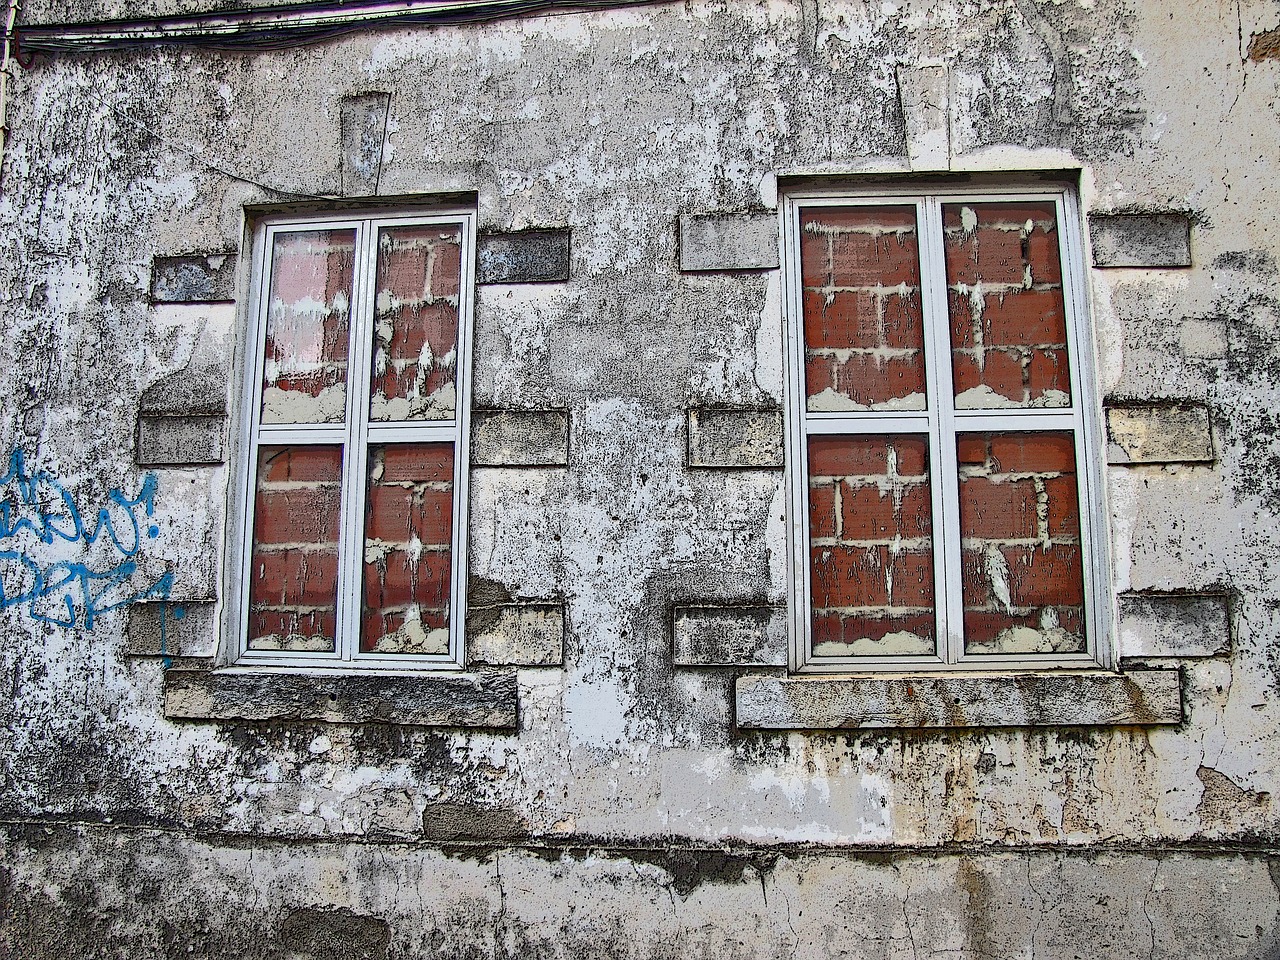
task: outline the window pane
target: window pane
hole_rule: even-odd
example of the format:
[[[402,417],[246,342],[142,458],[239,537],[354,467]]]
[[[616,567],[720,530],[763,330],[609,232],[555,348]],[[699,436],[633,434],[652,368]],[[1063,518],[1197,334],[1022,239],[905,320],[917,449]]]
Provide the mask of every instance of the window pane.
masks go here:
[[[371,446],[365,528],[362,651],[386,653],[447,654],[451,566],[453,445],[449,443]]]
[[[347,363],[354,260],[355,230],[348,229],[276,233],[271,257],[261,418],[263,423],[306,423],[341,422],[345,419]]]
[[[864,655],[932,655],[936,648],[932,538],[932,516],[927,437],[923,435],[811,436],[808,442],[812,627],[812,644],[814,657]]]
[[[1026,654],[1083,652],[1085,648],[1083,572],[1074,441],[1070,431],[1047,432],[961,433],[957,438],[962,559],[965,648],[969,654]]]
[[[801,218],[801,244],[807,407],[810,411],[871,410],[923,410],[926,404],[918,235],[915,206],[844,206],[804,209]]]
[[[960,410],[1014,407],[1069,407],[1071,402],[1065,311],[1055,204],[1051,200],[1030,203],[1000,202],[944,205],[943,212],[955,403]]]
[[[337,445],[265,446],[259,450],[254,514],[252,567],[250,573],[249,649],[328,651],[335,650],[339,520],[342,467],[342,447]]]
[[[373,421],[452,420],[456,410],[455,379],[457,352],[458,303],[461,260],[461,229],[456,225],[419,225],[383,229],[379,233],[376,308],[370,416]]]

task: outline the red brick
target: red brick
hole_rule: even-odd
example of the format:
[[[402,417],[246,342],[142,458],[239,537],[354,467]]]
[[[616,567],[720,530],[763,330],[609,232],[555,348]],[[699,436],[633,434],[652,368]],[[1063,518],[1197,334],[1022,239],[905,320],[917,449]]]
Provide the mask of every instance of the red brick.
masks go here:
[[[820,355],[812,355],[807,353],[805,361],[806,393],[810,398],[817,395],[828,389],[835,389],[835,369],[836,363],[832,357]]]
[[[972,354],[953,350],[952,361],[954,387],[956,396],[974,387],[985,384],[997,394],[1019,403],[1024,402],[1023,370],[1020,358],[1015,353],[998,350],[989,350],[984,355],[985,362],[981,370]]]
[[[808,463],[810,476],[824,476],[835,477],[884,475],[886,468],[887,445],[885,437],[873,435],[830,435],[810,437],[808,441]]]
[[[966,645],[990,643],[1003,631],[1018,626],[1024,626],[1039,629],[1039,612],[1025,615],[1009,614],[999,611],[975,610],[965,610],[963,616],[964,637]]]
[[[1005,539],[1027,539],[1036,537],[1038,531],[1036,490],[1034,482],[1029,479],[1014,481],[994,482],[984,477],[962,477],[959,482],[960,532],[962,538]]]
[[[259,490],[255,500],[254,529],[254,543],[306,543],[315,544],[336,542],[338,538],[340,493],[338,488],[325,486],[282,490]]]
[[[804,211],[801,223],[803,228],[810,224],[816,224],[831,230],[863,230],[876,229],[914,233],[916,226],[916,211],[914,205],[899,205],[843,205],[820,208],[809,208]]]
[[[898,292],[840,291],[828,295],[819,290],[806,290],[805,295],[805,333],[807,346],[835,348],[923,348],[923,324],[919,292],[911,292],[904,296]]]
[[[312,638],[319,637],[329,642],[329,649],[333,648],[336,636],[336,617],[334,609],[302,611],[278,610],[251,608],[249,619],[249,632],[250,642],[271,637],[287,638],[291,635]]]
[[[984,342],[987,347],[1013,345],[1024,346],[1047,345],[1063,345],[1066,341],[1066,326],[1061,288],[1012,291],[1004,294],[989,293],[984,296],[983,323]],[[953,335],[953,347],[973,347],[973,324],[970,297],[950,294],[953,333],[963,331],[964,341],[959,343]]]
[[[835,486],[830,484],[816,485],[811,484],[809,491],[809,538],[832,538],[836,536]]]
[[[361,639],[361,652],[369,652],[375,650],[377,643],[384,637],[397,631],[403,624],[406,618],[404,614],[399,612],[383,611],[368,613],[363,617]],[[446,610],[431,610],[419,609],[419,618],[425,631],[448,628],[448,615]]]
[[[948,232],[945,237],[945,259],[948,285],[962,284],[971,285],[981,282],[985,284],[1022,284],[1024,277],[1024,266],[1022,256],[1022,241],[1019,231],[980,226],[970,235]]]
[[[842,617],[834,613],[816,613],[812,616],[811,625],[811,641],[814,647],[825,642],[844,642]]]
[[[285,550],[259,550],[254,551],[251,570],[251,603],[257,606],[331,606],[336,603],[338,568],[337,550],[324,549],[316,550],[289,549]]]
[[[934,601],[933,572],[933,558],[931,552],[904,552],[889,556],[893,572],[892,603],[897,606],[920,607],[931,607]]]
[[[278,299],[287,305],[309,298],[322,303],[332,303],[338,292],[344,292],[349,300],[351,295],[354,257],[354,230],[309,231],[277,235],[273,249],[270,299]]]
[[[1044,482],[1048,501],[1048,511],[1047,520],[1048,530],[1050,538],[1077,537],[1080,531],[1078,495],[1075,475],[1070,475],[1045,478]]]
[[[928,475],[928,437],[923,435],[884,435],[882,440],[895,451],[897,462],[897,472],[900,477],[922,477]]]
[[[894,285],[904,282],[910,285],[919,285],[915,207],[896,206],[843,206],[806,209],[801,216],[801,243],[802,282],[805,287],[833,286]],[[834,232],[830,247],[836,268],[828,272],[828,235],[834,231],[859,231],[858,233]],[[877,236],[866,231],[877,229],[894,232]],[[844,256],[840,253],[842,242],[845,246]]]
[[[1012,603],[1016,606],[1079,605],[1083,604],[1083,576],[1079,546],[1070,544],[1057,544],[1046,548],[1038,547],[1001,547],[1009,569],[1009,586]]]
[[[337,483],[341,481],[342,458],[342,447],[338,445],[296,445],[259,447],[259,462],[258,483],[297,482],[326,482]]]
[[[403,444],[389,444],[377,449],[381,455],[383,470],[381,480],[385,483],[403,482],[429,483],[451,483],[453,475],[453,459],[454,449],[452,443],[407,443]]]
[[[856,233],[835,233],[831,238],[831,286],[852,287],[875,286],[894,287],[904,284],[910,287],[918,287],[920,283],[918,250],[915,235]]]
[[[406,606],[413,604],[430,608],[442,608],[448,603],[451,572],[450,567],[450,555],[448,551],[424,551],[415,565],[405,551],[393,550],[387,553],[384,560],[377,563],[366,563],[364,591],[366,610],[377,610]]]
[[[1032,354],[1027,370],[1029,393],[1032,400],[1040,397],[1050,390],[1058,391],[1070,398],[1071,392],[1067,350],[1063,349],[1035,349]]]
[[[981,465],[986,463],[988,455],[988,440],[985,434],[963,433],[957,435],[957,459],[960,464]]]
[[[842,540],[890,540],[896,535],[909,539],[930,535],[932,507],[930,487],[926,482],[906,486],[896,507],[893,492],[885,491],[882,495],[877,485],[869,484],[854,487],[845,482],[842,486]]]
[[[287,368],[298,365],[299,360],[306,363],[329,362],[345,362],[348,355],[350,331],[348,309],[336,309],[320,312],[313,310],[295,310],[291,307],[280,307],[271,310],[268,317],[264,355],[272,358]]]
[[[1056,225],[1047,232],[1043,228],[1042,223],[1038,222],[1027,240],[1027,260],[1030,266],[1032,281],[1036,284],[1060,284],[1062,280],[1062,266]]]
[[[380,312],[377,318],[380,324],[390,323],[392,336],[386,347],[388,357],[394,359],[416,359],[421,355],[423,344],[429,344],[432,356],[438,359],[456,349],[457,307],[447,302],[439,302],[434,304],[411,304]]]
[[[447,545],[451,543],[452,516],[452,494],[450,490],[423,489],[385,484],[371,485],[367,504],[366,537],[392,543],[407,543],[411,534],[427,545]]]
[[[966,608],[986,606],[992,599],[989,580],[986,571],[986,560],[982,549],[963,548],[961,552],[962,582],[962,593],[963,603]]]
[[[803,223],[812,219],[809,214],[803,219],[800,243],[802,286],[816,288],[830,286],[830,263],[829,259],[830,247],[827,235],[803,229]]]
[[[925,375],[923,350],[911,354],[881,359],[869,354],[855,354],[837,367],[836,376],[837,391],[860,404],[869,406],[925,393]]]
[[[401,303],[419,303],[427,299],[431,251],[431,238],[419,227],[383,229],[379,238],[378,271],[378,294],[380,299],[384,294]]]
[[[1021,228],[1027,220],[1033,220],[1038,230],[1041,222],[1056,222],[1056,205],[1051,199],[1030,201],[988,201],[977,203],[949,203],[943,205],[943,227],[948,230],[959,230],[962,226],[961,208],[968,207],[977,214],[979,226],[997,224]]]
[[[844,615],[833,613],[817,614],[813,617],[812,638],[815,646],[825,641],[852,644],[860,640],[882,641],[887,634],[902,631],[908,631],[927,640],[934,639],[936,624],[932,614],[877,614],[864,613]],[[886,655],[891,655],[894,651],[885,651]]]
[[[1059,431],[1040,431],[1036,432],[1015,432],[995,433],[990,435],[992,457],[998,471],[1010,473],[1042,473],[1075,472],[1074,444],[1071,432]]]
[[[456,242],[436,243],[433,249],[430,295],[433,299],[457,297],[459,292],[461,261],[461,246]]]
[[[812,603],[814,608],[882,606],[889,601],[884,567],[887,553],[884,548],[834,547],[811,547],[811,571]]]

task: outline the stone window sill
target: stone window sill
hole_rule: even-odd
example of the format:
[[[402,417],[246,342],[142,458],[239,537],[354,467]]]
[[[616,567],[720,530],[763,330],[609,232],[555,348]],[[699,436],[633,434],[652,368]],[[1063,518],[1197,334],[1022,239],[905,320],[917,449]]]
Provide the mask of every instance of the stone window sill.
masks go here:
[[[1133,726],[1176,725],[1182,721],[1180,671],[1175,668],[1114,673],[1104,671],[975,675],[792,677],[751,674],[739,677],[735,685],[735,717],[740,730],[815,730],[897,728],[993,728],[1063,726]]]
[[[513,730],[517,727],[518,689],[514,672],[466,672],[421,676],[362,674],[323,675],[274,672],[213,671],[170,669],[164,674],[164,710],[167,718],[176,720],[325,722],[347,724],[374,723],[415,726]]]

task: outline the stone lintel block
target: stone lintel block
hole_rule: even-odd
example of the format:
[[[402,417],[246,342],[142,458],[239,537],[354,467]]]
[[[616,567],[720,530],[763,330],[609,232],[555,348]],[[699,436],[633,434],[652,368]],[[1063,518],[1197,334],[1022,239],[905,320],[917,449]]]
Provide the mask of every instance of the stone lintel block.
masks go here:
[[[1230,600],[1226,594],[1175,594],[1131,593],[1118,596],[1120,651],[1124,657],[1209,657],[1229,653],[1231,648]]]
[[[234,300],[237,255],[233,252],[153,257],[150,293],[153,301],[159,303],[191,303],[224,302]]]
[[[674,663],[678,666],[730,666],[749,665],[786,666],[788,662],[786,608],[767,606],[705,606],[676,606],[673,612]]]
[[[1108,436],[1108,462],[1113,464],[1187,463],[1210,462],[1214,460],[1209,411],[1205,406],[1197,404],[1111,407],[1106,412]]]
[[[563,664],[564,609],[562,603],[543,603],[531,602],[469,608],[467,620],[467,648],[469,662],[497,666],[555,666]]]
[[[471,415],[471,465],[477,466],[526,467],[565,466],[568,462],[569,413],[563,410],[476,410]]]
[[[679,216],[679,268],[685,272],[697,272],[775,269],[779,267],[779,239],[777,215],[771,212],[744,213],[683,214]]]
[[[342,97],[340,111],[341,139],[341,188],[344,196],[374,196],[378,190],[391,94],[382,91]]]
[[[228,378],[225,367],[211,364],[197,366],[193,365],[168,375],[143,391],[139,409],[141,414],[166,416],[223,415],[227,413]]]
[[[816,729],[1023,727],[1050,726],[1138,726],[1178,724],[1181,720],[1180,672],[1171,669],[1134,671],[1123,674],[1098,672],[968,676],[790,678],[752,675],[737,678],[735,692],[736,722],[741,729]]]
[[[280,672],[190,671],[168,670],[164,682],[165,715],[170,719],[220,721],[281,721],[345,723],[381,723],[412,726],[514,729],[517,724],[518,691],[515,673],[473,672],[413,676],[363,675],[312,675]]]
[[[477,282],[481,284],[511,284],[568,281],[570,273],[570,231],[566,229],[532,229],[517,232],[481,234],[478,239],[477,260]]]
[[[218,633],[215,605],[212,601],[141,601],[129,607],[124,654],[131,656],[193,657],[210,657],[214,655]]]
[[[779,468],[784,465],[782,413],[776,410],[752,410],[713,408],[696,408],[688,411],[688,455],[690,468]]]
[[[191,465],[220,463],[224,461],[224,440],[225,416],[140,416],[138,423],[137,450],[136,460],[140,465],[157,466]]]
[[[1101,267],[1177,268],[1191,266],[1190,235],[1190,219],[1183,213],[1149,214],[1096,214],[1089,215],[1089,228],[1093,251],[1094,266]]]

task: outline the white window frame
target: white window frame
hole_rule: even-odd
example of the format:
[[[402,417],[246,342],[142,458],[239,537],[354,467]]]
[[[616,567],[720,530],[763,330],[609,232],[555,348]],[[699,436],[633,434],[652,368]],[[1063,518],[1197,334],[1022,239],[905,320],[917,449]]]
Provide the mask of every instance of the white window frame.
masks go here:
[[[264,218],[255,224],[245,356],[241,389],[241,425],[236,463],[240,501],[233,520],[233,574],[228,585],[228,621],[232,669],[322,673],[455,671],[465,666],[468,477],[471,337],[473,323],[476,211],[448,207],[423,209],[419,212],[368,210],[307,216],[281,215]],[[365,514],[369,447],[399,442],[448,442],[454,446],[448,652],[438,655],[360,652]],[[300,443],[343,446],[335,649],[331,651],[252,650],[247,646],[258,447]],[[376,281],[378,232],[381,228],[437,224],[460,227],[461,239],[454,419],[447,421],[370,422],[369,414],[373,356],[374,292]],[[356,239],[348,350],[345,423],[264,424],[260,423],[268,305],[269,264],[275,237],[280,233],[354,228]]]
[[[900,187],[808,189],[787,193],[779,210],[782,241],[786,415],[790,666],[793,672],[826,673],[1114,669],[1113,610],[1103,467],[1105,461],[1095,345],[1087,297],[1085,250],[1077,199],[1070,187],[1020,184],[966,189],[918,182]],[[933,511],[934,591],[938,652],[932,656],[853,656],[816,658],[812,655],[807,440],[810,435],[848,433],[927,434]],[[956,436],[961,431],[1014,431],[1021,430],[1072,431],[1076,457],[1087,650],[1070,655],[965,654]],[[800,264],[800,214],[806,207],[912,204],[917,210],[928,409],[922,411],[810,412],[806,409],[802,278]],[[942,204],[1050,200],[1056,204],[1072,398],[1071,407],[954,410],[942,216]]]

